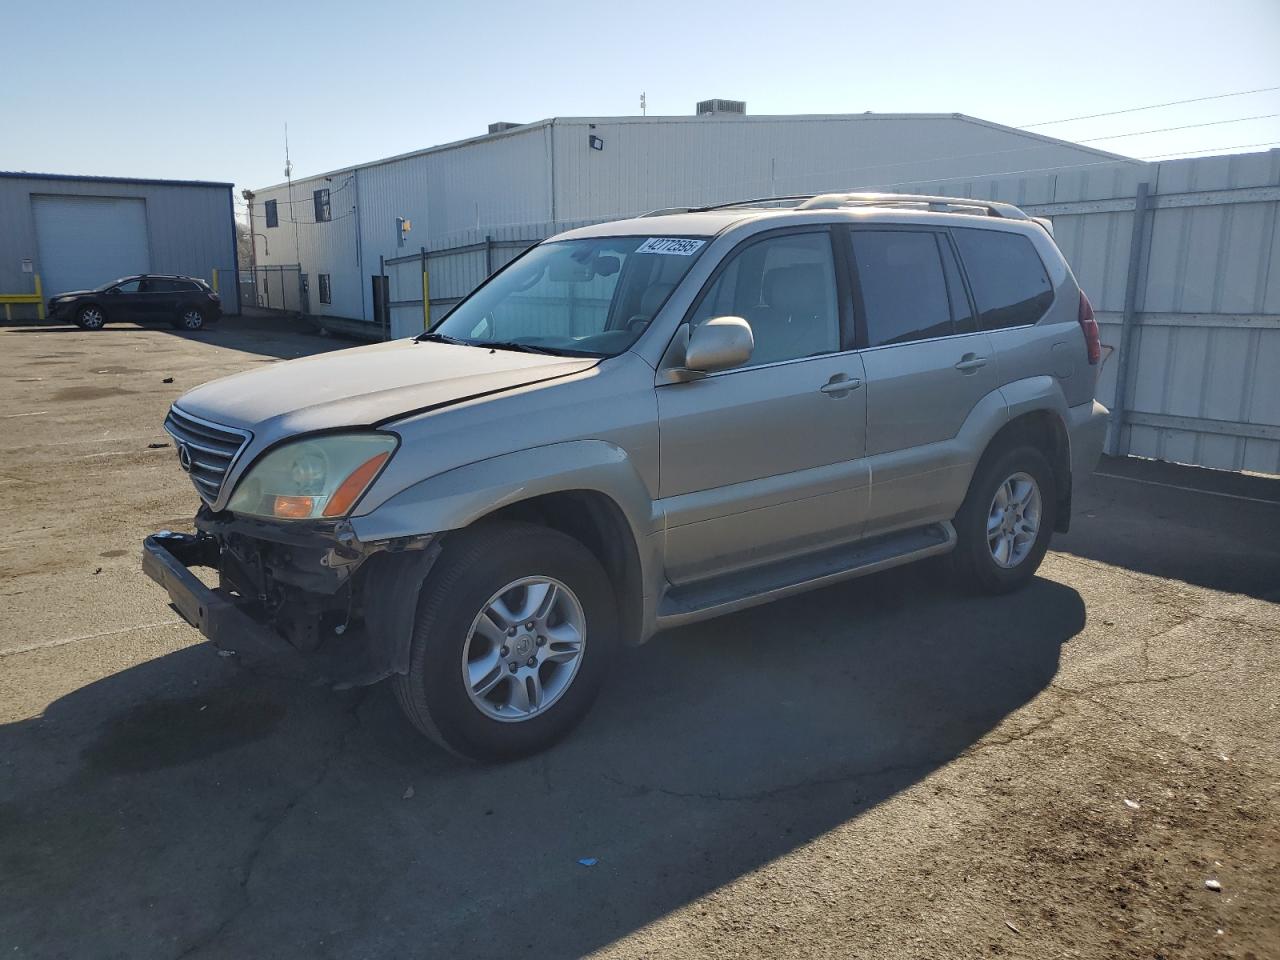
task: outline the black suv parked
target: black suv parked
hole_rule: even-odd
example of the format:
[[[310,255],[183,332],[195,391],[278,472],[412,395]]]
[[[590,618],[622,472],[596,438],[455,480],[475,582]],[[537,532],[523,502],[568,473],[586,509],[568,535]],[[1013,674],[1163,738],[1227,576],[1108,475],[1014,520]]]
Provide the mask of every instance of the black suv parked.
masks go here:
[[[136,321],[164,320],[179,329],[198,330],[221,317],[220,298],[203,279],[182,276],[160,275],[137,275],[119,279],[93,290],[70,292],[53,297],[49,302],[49,319],[66,319],[87,330],[99,330],[109,321],[131,320]]]

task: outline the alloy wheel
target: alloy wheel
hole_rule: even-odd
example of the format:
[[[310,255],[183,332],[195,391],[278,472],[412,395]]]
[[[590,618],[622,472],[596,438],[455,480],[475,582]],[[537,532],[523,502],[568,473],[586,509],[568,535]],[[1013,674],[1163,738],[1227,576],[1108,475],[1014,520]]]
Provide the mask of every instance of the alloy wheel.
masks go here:
[[[586,642],[585,619],[581,603],[569,587],[549,577],[527,577],[508,584],[494,594],[474,619],[462,653],[462,679],[471,702],[487,717],[504,722],[525,721],[546,711],[568,691],[580,666]]]
[[[990,508],[986,528],[988,543],[992,557],[999,567],[1010,569],[1022,563],[1034,548],[1042,518],[1042,502],[1039,488],[1034,478],[1024,472],[1018,472],[1007,478],[997,489]]]

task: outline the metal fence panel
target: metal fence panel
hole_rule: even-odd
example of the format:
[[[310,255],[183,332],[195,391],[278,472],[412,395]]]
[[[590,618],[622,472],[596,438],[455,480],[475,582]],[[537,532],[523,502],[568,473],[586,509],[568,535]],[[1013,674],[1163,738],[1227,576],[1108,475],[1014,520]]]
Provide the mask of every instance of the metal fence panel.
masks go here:
[[[1113,409],[1110,450],[1225,469],[1280,473],[1280,296],[1280,149],[1261,153],[1178,160],[1155,164],[1096,164],[1051,174],[895,185],[893,189],[1006,200],[1053,220],[1055,237],[1096,309],[1104,343],[1121,345],[1126,303],[1133,304],[1128,356],[1115,355],[1103,369],[1097,397]],[[1150,210],[1143,210],[1137,250],[1132,249],[1139,183],[1150,186]],[[1115,396],[1120,379],[1125,379],[1125,398]]]

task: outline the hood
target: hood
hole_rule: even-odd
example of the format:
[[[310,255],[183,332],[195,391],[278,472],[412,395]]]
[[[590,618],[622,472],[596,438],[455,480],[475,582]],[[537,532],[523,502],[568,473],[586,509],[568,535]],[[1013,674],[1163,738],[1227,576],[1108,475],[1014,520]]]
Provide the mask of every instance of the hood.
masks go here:
[[[75,290],[54,294],[50,299],[55,300],[70,297],[78,297],[103,292],[99,290]]]
[[[373,425],[427,409],[585,371],[599,362],[596,358],[571,358],[439,343],[398,340],[369,346],[346,349],[275,364],[207,383],[181,396],[176,403],[183,411],[216,423],[247,429],[260,436],[266,433],[281,435],[344,427]]]

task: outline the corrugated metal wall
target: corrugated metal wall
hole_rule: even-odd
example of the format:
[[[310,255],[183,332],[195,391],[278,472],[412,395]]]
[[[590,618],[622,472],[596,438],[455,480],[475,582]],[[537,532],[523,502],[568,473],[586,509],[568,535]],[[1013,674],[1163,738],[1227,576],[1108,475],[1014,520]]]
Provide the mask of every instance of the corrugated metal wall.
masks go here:
[[[881,186],[906,179],[944,178],[1052,168],[1116,158],[1100,151],[957,115],[866,115],[748,117],[729,115],[701,117],[558,119],[553,124],[556,221],[616,219],[664,207]],[[592,135],[602,140],[602,149],[591,148]]]
[[[150,268],[154,272],[197,276],[213,282],[213,271],[217,268],[225,312],[234,313],[240,310],[235,281],[236,258],[230,185],[176,182],[0,175],[0,289],[0,293],[23,293],[31,291],[32,276],[21,271],[21,260],[31,258],[36,272],[40,269],[32,202],[32,195],[141,198],[146,204]],[[15,316],[28,307],[14,307]]]
[[[1109,442],[1112,451],[1224,469],[1280,474],[1280,149],[1264,153],[1209,157],[1137,166],[1103,166],[1050,176],[998,178],[924,185],[901,184],[902,190],[928,185],[930,192],[1016,201],[1031,214],[1051,216],[1059,244],[1098,312],[1104,344],[1122,344],[1127,301],[1130,305],[1129,357],[1113,356],[1105,367],[1098,397],[1116,412]],[[1133,229],[1139,183],[1150,185],[1141,231]],[[1123,405],[1115,395],[1122,372],[1126,385]]]
[[[410,257],[424,248],[442,256],[431,258],[431,299],[445,305],[468,293],[484,276],[484,257],[470,248],[490,237],[495,241],[536,240],[575,226],[679,204],[706,203],[776,193],[847,188],[858,178],[968,174],[1093,162],[1109,154],[957,115],[554,119],[293,183],[293,208],[300,215],[295,243],[287,185],[256,191],[254,231],[267,235],[270,254],[258,237],[259,264],[300,264],[309,277],[313,315],[374,320],[370,279],[384,262]],[[421,323],[421,275],[405,261],[388,265],[395,331]],[[330,188],[333,222],[314,224],[312,190]],[[280,227],[263,227],[263,204],[273,198],[279,203]],[[333,303],[319,304],[317,274],[330,273]],[[397,244],[396,217],[408,218],[414,226],[403,245]],[[604,149],[592,149],[588,138],[599,136]],[[338,219],[358,205],[355,221]]]
[[[305,312],[315,315],[360,318],[369,295],[360,284],[357,202],[359,184],[354,169],[294,182],[291,189],[287,186],[256,191],[252,206],[252,229],[256,236],[256,261],[259,266],[287,266],[301,264],[308,275],[309,301]],[[313,192],[319,189],[329,189],[331,221],[316,223]],[[330,273],[331,304],[320,304],[318,275]],[[267,203],[275,200],[278,226],[268,227],[266,223]]]

